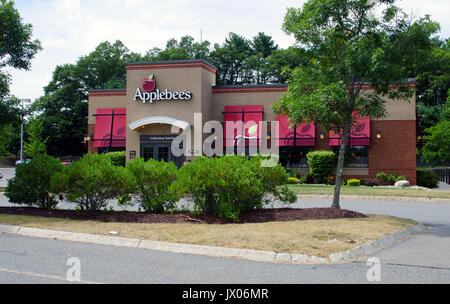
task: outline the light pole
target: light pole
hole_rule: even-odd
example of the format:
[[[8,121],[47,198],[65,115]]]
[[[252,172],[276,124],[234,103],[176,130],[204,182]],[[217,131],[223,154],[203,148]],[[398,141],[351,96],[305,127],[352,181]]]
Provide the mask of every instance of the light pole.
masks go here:
[[[24,120],[24,103],[29,103],[32,101],[29,99],[21,99],[22,110],[21,117],[21,135],[20,152],[20,163],[23,163],[23,138]]]

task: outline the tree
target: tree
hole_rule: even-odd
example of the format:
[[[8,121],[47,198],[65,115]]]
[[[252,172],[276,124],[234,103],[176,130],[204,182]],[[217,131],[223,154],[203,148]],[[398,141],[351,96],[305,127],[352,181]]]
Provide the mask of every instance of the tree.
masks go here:
[[[217,68],[217,84],[233,85],[251,83],[252,76],[251,70],[245,61],[251,54],[251,48],[249,40],[235,33],[230,33],[226,39],[222,46],[215,44],[214,49],[211,53],[211,61]]]
[[[394,5],[395,0],[309,0],[300,8],[289,8],[284,20],[283,28],[286,33],[294,35],[298,45],[304,49],[309,59],[309,64],[293,69],[288,91],[274,107],[275,112],[289,115],[292,124],[309,123],[313,122],[320,125],[327,131],[331,130],[343,136],[337,166],[336,182],[332,207],[340,209],[340,193],[346,146],[351,129],[359,117],[381,118],[386,114],[384,96],[393,99],[403,99],[412,95],[409,84],[404,81],[408,74],[408,67],[422,57],[431,46],[430,36],[439,29],[439,25],[430,21],[428,16],[415,22]],[[368,91],[362,89],[365,83],[370,83],[372,89]],[[382,16],[376,17],[377,8],[384,8]]]
[[[29,157],[33,158],[39,155],[46,154],[46,143],[48,140],[48,138],[44,139],[42,138],[43,128],[43,124],[42,120],[38,119],[32,119],[29,123],[27,132],[29,136],[28,141],[24,143],[24,151]]]
[[[441,121],[436,125],[430,127],[424,130],[425,136],[423,137],[425,144],[421,151],[424,161],[435,164],[440,165],[446,164],[450,162],[450,94],[445,104],[443,107],[441,115]]]
[[[79,155],[84,153],[84,147],[82,141],[87,132],[88,98],[88,91],[93,89],[114,88],[124,88],[126,84],[126,62],[130,59],[138,59],[136,53],[130,53],[120,40],[113,43],[107,42],[100,43],[93,52],[86,56],[81,57],[75,64],[66,64],[55,67],[52,79],[44,89],[45,95],[39,98],[33,105],[33,109],[39,113],[44,126],[43,136],[48,138],[48,150],[51,155]]]
[[[32,25],[23,23],[18,10],[14,8],[14,2],[7,0],[0,0],[0,98],[3,99],[9,92],[9,82],[10,78],[8,73],[1,71],[4,67],[9,67],[17,69],[28,70],[30,69],[31,61],[35,54],[42,49],[39,40],[32,40]]]

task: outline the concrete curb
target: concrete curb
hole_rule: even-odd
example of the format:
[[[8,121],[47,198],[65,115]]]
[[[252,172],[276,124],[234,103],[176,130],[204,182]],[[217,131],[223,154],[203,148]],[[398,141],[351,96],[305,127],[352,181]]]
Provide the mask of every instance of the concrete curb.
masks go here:
[[[339,199],[348,200],[378,200],[391,201],[414,202],[435,202],[440,203],[438,202],[450,203],[450,199],[438,198],[414,197],[387,196],[359,196],[345,195],[341,195]],[[333,195],[296,195],[300,199],[333,199]]]
[[[197,245],[164,242],[117,237],[79,233],[67,232],[50,230],[16,226],[0,225],[0,233],[42,238],[106,245],[134,248],[186,254],[203,255],[224,258],[233,258],[249,260],[261,262],[282,263],[297,264],[318,264],[347,262],[380,249],[389,245],[426,230],[425,226],[420,224],[405,230],[394,234],[381,239],[370,242],[359,247],[346,252],[332,255],[328,259],[324,258],[299,254],[280,253],[265,251]]]
[[[330,255],[329,260],[334,263],[339,262],[347,262],[358,259],[364,256],[370,255],[370,254],[393,244],[404,240],[416,234],[422,233],[428,229],[423,224],[419,224],[402,231],[401,231],[380,239],[378,239],[345,252],[336,254]]]

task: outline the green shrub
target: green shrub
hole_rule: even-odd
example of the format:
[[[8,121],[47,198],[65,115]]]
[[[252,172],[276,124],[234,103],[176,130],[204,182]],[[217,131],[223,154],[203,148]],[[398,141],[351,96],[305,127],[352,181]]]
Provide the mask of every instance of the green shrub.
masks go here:
[[[289,177],[287,181],[288,184],[298,184],[298,179],[295,177]]]
[[[192,195],[195,210],[200,213],[218,216],[237,221],[242,212],[261,208],[274,198],[286,203],[292,203],[296,201],[296,196],[287,188],[286,181],[288,177],[285,169],[280,165],[273,167],[261,167],[261,156],[252,157],[249,161],[246,157],[234,156],[226,156],[218,158],[211,158],[201,157],[180,168],[177,183],[179,192]]]
[[[17,167],[15,177],[9,180],[5,195],[11,203],[18,204],[23,204],[31,206],[36,206],[40,208],[51,209],[55,208],[58,202],[55,196],[50,193],[50,181],[52,176],[62,170],[63,166],[58,159],[52,157],[45,154],[37,155],[28,163],[23,163]]]
[[[130,171],[132,177],[133,191],[132,193],[137,196],[138,202],[145,212],[154,213],[163,213],[174,209],[175,205],[179,198],[175,192],[172,186],[177,177],[177,168],[173,163],[159,162],[152,159],[145,161],[141,158],[137,158],[127,164],[126,168]]]
[[[311,173],[307,173],[307,174],[303,176],[299,179],[299,183],[302,184],[313,184],[315,183],[315,179],[313,175]]]
[[[406,180],[406,177],[404,176],[396,176],[398,175],[394,172],[390,174],[387,174],[383,172],[381,172],[376,174],[376,180],[379,184],[384,185],[393,185],[397,182],[402,180]]]
[[[65,198],[70,202],[77,203],[80,210],[93,211],[97,211],[107,207],[108,201],[126,193],[132,192],[132,181],[128,170],[113,165],[110,158],[104,155],[92,154],[88,153],[79,161],[75,162],[70,166],[64,168],[61,172],[54,175],[51,180],[51,192],[64,194]]]
[[[439,186],[439,179],[438,175],[434,172],[429,170],[423,169],[417,169],[417,185],[420,186],[430,188],[438,188]]]
[[[325,183],[329,175],[331,175],[334,168],[335,160],[335,154],[330,151],[315,151],[307,154],[308,163],[310,170],[310,172],[314,177],[316,183]]]
[[[114,166],[125,167],[126,165],[126,152],[124,151],[120,151],[122,152],[112,152],[105,154],[105,155],[111,159],[112,163]]]
[[[347,182],[347,186],[359,186],[361,185],[361,181],[357,179],[349,179]]]

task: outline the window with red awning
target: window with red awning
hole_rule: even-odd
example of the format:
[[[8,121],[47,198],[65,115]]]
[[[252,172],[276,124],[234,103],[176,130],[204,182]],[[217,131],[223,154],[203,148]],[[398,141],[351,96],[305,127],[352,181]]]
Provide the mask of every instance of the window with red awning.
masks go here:
[[[352,127],[349,139],[346,146],[352,145],[350,146],[370,146],[370,117],[362,117],[356,118],[356,124]],[[338,134],[336,134],[332,131],[330,131],[329,136],[330,142],[330,146],[340,146],[342,139],[342,131]],[[358,113],[354,111],[353,116],[358,117]]]
[[[262,105],[250,105],[244,107],[244,116],[245,138],[245,146],[258,146],[262,144],[261,137],[261,124],[263,117],[264,110]]]
[[[97,109],[95,130],[93,142],[94,142],[94,147],[100,148],[117,147],[126,147],[126,108],[119,108],[117,109]]]
[[[313,123],[309,124],[303,124],[296,128],[295,131],[291,128],[288,116],[280,115],[276,118],[279,123],[279,127],[277,143],[278,146],[315,146],[315,126]]]
[[[224,114],[224,146],[234,146],[236,137],[241,136],[243,127],[242,125],[243,119],[243,106],[226,106]],[[232,126],[236,123],[236,129]],[[226,126],[228,122],[229,126]]]

